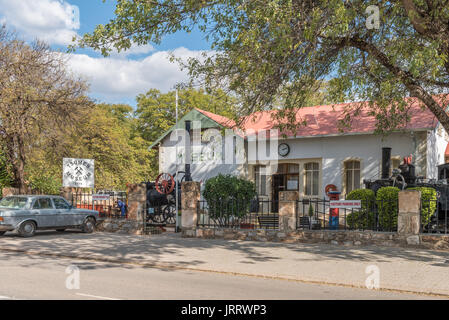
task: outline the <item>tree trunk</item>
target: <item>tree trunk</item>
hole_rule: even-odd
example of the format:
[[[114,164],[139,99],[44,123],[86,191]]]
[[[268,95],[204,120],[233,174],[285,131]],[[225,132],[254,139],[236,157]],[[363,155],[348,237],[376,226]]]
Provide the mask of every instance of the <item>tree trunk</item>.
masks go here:
[[[28,187],[26,183],[25,174],[25,163],[26,163],[24,143],[22,137],[15,135],[6,139],[6,154],[9,161],[11,165],[12,174],[13,178],[13,187],[18,188],[21,194],[27,193]]]

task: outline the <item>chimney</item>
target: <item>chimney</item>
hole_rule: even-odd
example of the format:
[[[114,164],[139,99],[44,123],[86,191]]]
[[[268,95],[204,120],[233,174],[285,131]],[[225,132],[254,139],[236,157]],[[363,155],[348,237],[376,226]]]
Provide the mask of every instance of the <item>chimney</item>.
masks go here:
[[[186,119],[185,123],[186,137],[185,154],[186,158],[185,171],[185,181],[192,181],[190,168],[191,156],[191,146],[190,137],[191,125],[191,121]]]
[[[382,149],[382,166],[381,179],[388,179],[390,175],[391,161],[391,148],[389,147],[385,147],[383,148]]]

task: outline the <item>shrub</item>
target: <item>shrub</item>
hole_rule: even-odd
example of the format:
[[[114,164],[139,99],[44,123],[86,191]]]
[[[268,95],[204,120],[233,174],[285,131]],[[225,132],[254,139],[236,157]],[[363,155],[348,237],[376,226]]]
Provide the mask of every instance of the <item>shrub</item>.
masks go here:
[[[314,215],[314,210],[312,205],[309,205],[308,213],[309,217],[313,217]]]
[[[410,188],[407,190],[416,190],[421,191],[421,221],[424,226],[428,224],[437,207],[437,194],[436,190],[430,187],[413,187],[415,188]]]
[[[348,227],[352,229],[368,229],[375,225],[375,217],[373,211],[375,204],[375,195],[373,191],[369,189],[356,189],[351,191],[346,198],[348,200],[361,200],[361,209],[352,211],[351,213],[347,215],[346,220]]]
[[[257,195],[255,185],[253,182],[231,175],[224,175],[220,174],[220,175],[207,180],[204,187],[203,196],[208,204],[210,216],[243,216],[249,211],[250,201]]]
[[[398,205],[398,196],[400,189],[396,187],[382,187],[377,191],[376,202],[378,210],[379,223],[383,230],[394,231],[397,227]]]

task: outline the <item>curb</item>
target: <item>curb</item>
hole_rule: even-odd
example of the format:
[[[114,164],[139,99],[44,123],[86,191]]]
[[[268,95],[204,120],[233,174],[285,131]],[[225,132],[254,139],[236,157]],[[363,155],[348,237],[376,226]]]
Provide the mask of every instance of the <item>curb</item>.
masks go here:
[[[179,270],[219,274],[237,276],[265,279],[287,281],[308,284],[332,286],[343,287],[348,288],[369,290],[365,286],[345,283],[332,282],[316,280],[298,279],[279,276],[272,276],[260,274],[254,274],[238,272],[224,271],[209,269],[205,269],[182,266],[151,262],[140,262],[129,259],[117,258],[97,257],[91,254],[67,253],[56,253],[41,251],[21,249],[13,249],[0,247],[0,252],[11,252],[22,253],[28,255],[33,255],[58,258],[71,259],[76,259],[90,261],[111,263],[132,265],[150,268],[174,270]],[[420,295],[437,297],[449,299],[449,293],[443,293],[427,291],[406,290],[402,289],[382,287],[375,291],[391,292],[394,293]]]

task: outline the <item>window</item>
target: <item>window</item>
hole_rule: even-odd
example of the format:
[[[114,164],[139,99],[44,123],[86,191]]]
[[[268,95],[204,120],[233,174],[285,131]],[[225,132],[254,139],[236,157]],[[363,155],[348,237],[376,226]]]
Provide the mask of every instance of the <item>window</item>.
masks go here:
[[[53,207],[49,198],[42,198],[35,200],[33,207],[33,209],[53,209]]]
[[[305,195],[308,196],[318,196],[319,194],[319,163],[313,162],[309,163],[304,164],[305,173]]]
[[[259,195],[267,195],[266,188],[267,180],[266,171],[266,167],[264,166],[256,166],[255,169],[255,177],[256,190]]]
[[[345,169],[345,179],[346,195],[350,192],[355,189],[359,189],[360,187],[360,161],[354,160],[350,161],[348,161],[344,163]]]
[[[21,209],[25,208],[26,204],[27,204],[28,200],[27,198],[19,197],[5,197],[7,198],[3,198],[0,202],[0,208],[17,209]]]
[[[58,198],[54,198],[53,201],[56,209],[69,209],[70,207],[68,203],[63,199]]]

